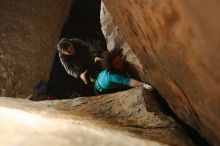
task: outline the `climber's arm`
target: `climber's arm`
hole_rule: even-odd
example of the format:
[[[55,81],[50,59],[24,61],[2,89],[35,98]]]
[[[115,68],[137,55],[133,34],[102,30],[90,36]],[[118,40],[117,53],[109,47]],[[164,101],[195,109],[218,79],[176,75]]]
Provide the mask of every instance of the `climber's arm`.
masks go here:
[[[112,74],[111,80],[112,82],[123,85],[133,87],[142,87],[146,89],[152,89],[152,86],[149,85],[145,83],[143,83],[134,79],[118,74],[114,74],[113,76]]]
[[[130,86],[133,87],[142,87],[146,89],[152,89],[152,86],[145,83],[143,83],[139,81],[132,79],[130,83]]]

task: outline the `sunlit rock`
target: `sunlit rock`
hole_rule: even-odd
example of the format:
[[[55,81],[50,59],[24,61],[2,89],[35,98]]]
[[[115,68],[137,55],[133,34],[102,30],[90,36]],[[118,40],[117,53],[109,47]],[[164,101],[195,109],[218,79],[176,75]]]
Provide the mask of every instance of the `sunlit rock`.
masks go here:
[[[191,140],[184,134],[179,126],[169,117],[162,114],[155,104],[153,97],[150,97],[148,92],[141,89],[133,89],[131,90],[118,93],[92,97],[84,97],[75,99],[34,102],[22,99],[4,98],[0,98],[0,118],[1,122],[0,131],[1,131],[0,136],[1,144],[5,146],[16,146],[20,145],[25,146],[53,145],[57,146],[62,145],[70,145],[99,146],[103,145],[122,146],[132,146],[136,145],[141,146],[163,146],[168,145],[172,146],[176,145],[181,146],[193,146]]]

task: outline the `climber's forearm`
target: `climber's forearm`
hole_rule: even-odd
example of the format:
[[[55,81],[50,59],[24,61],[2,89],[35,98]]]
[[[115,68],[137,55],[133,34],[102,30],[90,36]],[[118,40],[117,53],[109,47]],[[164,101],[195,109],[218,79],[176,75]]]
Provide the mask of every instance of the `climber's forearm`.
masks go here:
[[[130,86],[133,87],[143,87],[144,83],[138,81],[133,79],[131,79]]]
[[[139,81],[132,79],[130,83],[130,86],[133,87],[142,87],[146,89],[151,90],[153,87],[152,86],[145,83],[143,83]]]

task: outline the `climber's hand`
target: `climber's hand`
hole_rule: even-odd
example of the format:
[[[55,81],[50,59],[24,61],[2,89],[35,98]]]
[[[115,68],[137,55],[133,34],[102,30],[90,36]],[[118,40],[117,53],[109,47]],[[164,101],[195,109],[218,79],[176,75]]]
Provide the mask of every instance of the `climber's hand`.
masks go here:
[[[88,70],[86,70],[86,71],[80,74],[80,78],[82,79],[85,84],[88,84],[88,82],[86,78],[86,74]]]
[[[94,61],[96,62],[94,63],[101,62],[101,64],[104,60],[104,59],[97,57],[95,57]]]
[[[152,86],[145,83],[144,85],[143,83],[143,88],[144,88],[148,90],[152,90],[154,88]]]

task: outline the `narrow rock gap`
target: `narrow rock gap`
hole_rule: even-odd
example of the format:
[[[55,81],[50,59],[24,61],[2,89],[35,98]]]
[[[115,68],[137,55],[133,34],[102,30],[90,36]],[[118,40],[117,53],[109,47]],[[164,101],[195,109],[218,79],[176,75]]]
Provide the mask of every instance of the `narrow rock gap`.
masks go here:
[[[68,38],[72,38],[75,37],[87,42],[106,48],[106,43],[103,35],[101,31],[100,16],[100,10],[101,0],[74,0],[70,11],[69,16],[62,29],[60,36],[60,38],[64,37]],[[68,75],[65,70],[61,64],[59,59],[58,52],[57,52],[55,56],[48,83],[48,91],[47,91],[50,96],[54,96],[61,99],[67,98],[71,98],[80,96],[90,96],[94,95],[93,90],[92,88],[85,85],[80,79],[76,79]]]
[[[187,124],[180,118],[178,116],[170,107],[169,105],[164,98],[160,95],[158,91],[155,90],[151,92],[152,96],[155,97],[156,100],[160,106],[161,107],[159,107],[164,114],[168,116],[170,116],[180,125],[187,136],[193,141],[195,145],[200,146],[212,146],[208,141],[199,134],[197,130]]]
[[[102,47],[106,48],[106,43],[103,35],[101,31],[100,18],[100,8],[101,0],[74,0],[71,9],[69,16],[66,22],[63,27],[60,37],[64,37],[69,38],[76,37],[88,42],[98,45]],[[75,79],[68,75],[60,63],[58,53],[56,53],[51,71],[50,76],[48,83],[48,94],[51,94],[62,99],[70,97],[77,97],[78,95],[72,91],[75,91],[83,96],[89,96],[94,95],[87,88],[80,80]],[[170,116],[181,126],[186,134],[196,145],[201,146],[211,146],[206,139],[203,138],[195,129],[188,125],[176,115],[174,111],[170,108],[168,104],[160,95],[157,91],[152,92],[152,94],[156,99],[160,106],[161,110],[165,115]]]

